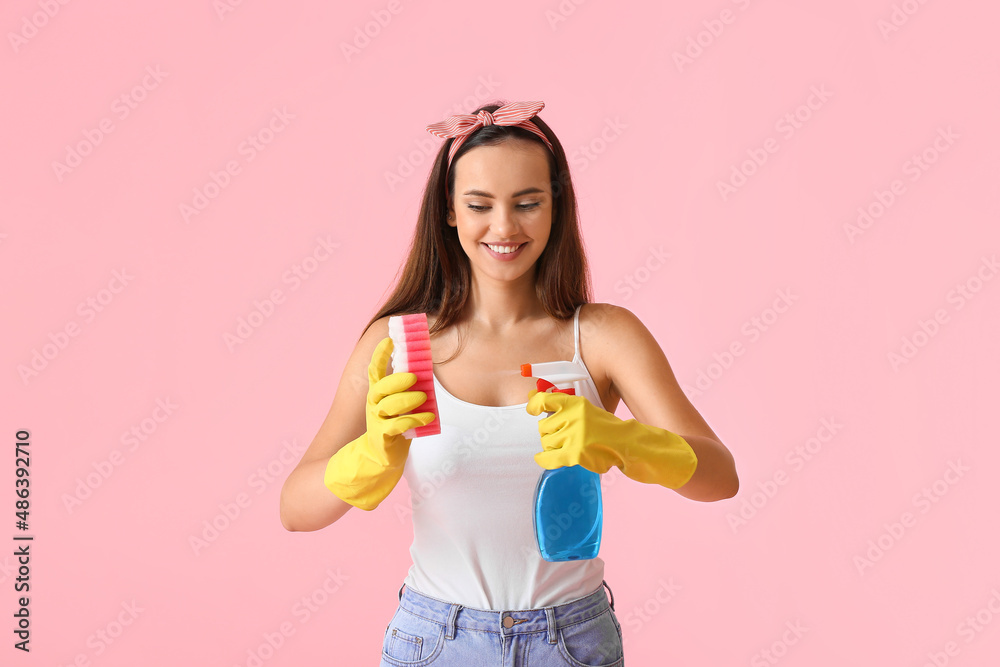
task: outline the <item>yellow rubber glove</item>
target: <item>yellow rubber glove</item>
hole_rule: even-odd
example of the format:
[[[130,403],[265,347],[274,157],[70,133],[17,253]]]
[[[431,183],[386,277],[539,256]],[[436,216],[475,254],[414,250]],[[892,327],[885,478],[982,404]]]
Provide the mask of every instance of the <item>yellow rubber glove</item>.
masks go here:
[[[400,434],[409,429],[428,424],[436,418],[433,412],[408,414],[427,399],[424,391],[404,391],[417,381],[415,373],[396,372],[386,376],[387,365],[393,348],[392,339],[386,336],[375,348],[368,370],[369,388],[366,401],[366,432],[337,451],[330,459],[325,470],[324,482],[327,488],[344,501],[364,510],[373,510],[387,497],[401,478],[411,441]]]
[[[681,436],[661,428],[640,423],[634,419],[624,421],[602,408],[596,406],[583,396],[554,392],[540,392],[535,388],[530,393],[526,411],[536,417],[548,411],[555,413],[538,421],[543,451],[533,456],[542,468],[553,469],[563,466],[579,465],[593,472],[603,474],[613,466],[619,467],[625,475],[639,482],[657,484],[673,489],[681,487],[691,478],[697,466],[697,458],[692,448]]]

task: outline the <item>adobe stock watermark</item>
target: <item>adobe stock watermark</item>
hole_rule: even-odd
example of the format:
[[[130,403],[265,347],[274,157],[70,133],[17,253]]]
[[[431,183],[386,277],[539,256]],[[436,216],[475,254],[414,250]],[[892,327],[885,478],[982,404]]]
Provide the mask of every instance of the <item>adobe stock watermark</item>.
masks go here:
[[[897,32],[909,22],[912,17],[916,15],[921,8],[929,0],[903,0],[902,2],[892,4],[892,10],[887,18],[881,18],[876,22],[876,26],[885,41],[887,41],[891,33]]]
[[[630,629],[630,631],[637,634],[675,598],[682,588],[679,584],[675,583],[672,576],[665,579],[661,578],[657,581],[659,585],[652,594],[640,605],[633,606],[630,610],[625,611],[622,617],[622,624]]]
[[[339,47],[345,59],[349,63],[371,44],[393,20],[401,11],[403,7],[400,0],[389,0],[385,8],[370,11],[372,19],[359,26],[355,27],[353,38],[350,43],[341,41]]]
[[[285,303],[286,295],[281,288],[273,288],[265,298],[254,300],[252,310],[245,316],[240,315],[233,333],[228,331],[223,334],[223,340],[228,350],[233,354],[238,346],[243,344],[268,320],[273,316],[278,306]],[[332,251],[340,247],[340,243],[332,241],[329,235],[325,237],[318,237],[313,250],[302,259],[297,261],[281,275],[282,284],[289,285],[289,293],[295,292],[332,257]]]
[[[120,602],[121,610],[109,621],[87,637],[85,644],[90,651],[86,652],[78,652],[70,662],[66,663],[64,667],[90,667],[92,658],[99,657],[106,651],[125,633],[126,629],[134,625],[139,616],[146,610],[138,605],[134,599],[130,602]],[[62,662],[58,667],[63,667]]]
[[[189,224],[193,217],[199,215],[232,184],[233,178],[241,173],[244,165],[251,163],[261,152],[267,149],[278,136],[286,130],[290,122],[296,119],[295,115],[288,112],[286,107],[279,109],[275,107],[265,125],[255,132],[248,135],[237,147],[237,154],[243,158],[242,162],[238,159],[229,159],[223,168],[217,171],[209,169],[209,178],[203,185],[194,187],[191,202],[184,202],[179,203],[179,212],[184,222]]]
[[[327,569],[324,581],[309,593],[303,596],[292,605],[291,613],[299,622],[299,626],[304,625],[330,601],[333,595],[339,591],[343,585],[350,577],[341,573],[339,567],[337,570]],[[244,662],[237,663],[237,667],[261,667],[276,654],[295,633],[297,628],[292,621],[285,620],[273,631],[262,633],[260,642],[247,650]]]
[[[966,616],[956,627],[954,633],[964,640],[965,646],[971,643],[988,628],[995,618],[1000,615],[1000,589],[994,587],[989,591],[990,596],[985,603],[973,613]],[[921,667],[946,667],[952,659],[960,654],[961,648],[957,640],[948,640],[940,650],[927,651],[927,659]]]
[[[927,319],[919,318],[916,327],[911,334],[902,335],[899,347],[887,353],[888,362],[893,371],[898,373],[900,367],[911,362],[941,331],[951,320],[947,308],[940,307]],[[979,264],[971,276],[953,286],[947,293],[945,299],[947,303],[953,305],[955,311],[961,310],[982,291],[984,287],[1000,270],[1000,264],[993,253],[990,257],[982,256]]]
[[[779,140],[769,136],[762,143],[761,147],[747,148],[746,153],[748,157],[740,162],[732,164],[728,180],[716,180],[716,187],[724,203],[729,197],[745,186],[749,181],[780,148],[781,144]],[[810,93],[803,104],[784,114],[775,122],[774,129],[787,142],[813,118],[814,114],[825,106],[833,95],[824,84],[810,86]]]
[[[212,7],[220,21],[223,21],[227,15],[233,13],[236,9],[244,4],[244,0],[213,0]]]
[[[603,129],[586,144],[579,145],[567,154],[568,163],[581,173],[587,170],[591,164],[607,151],[608,147],[616,141],[629,126],[622,122],[618,115],[613,119],[605,117]]]
[[[385,170],[384,176],[387,187],[392,192],[426,162],[430,164],[444,141],[425,131],[414,141],[415,148],[397,157],[396,171]],[[494,79],[492,75],[478,77],[478,84],[472,93],[440,114],[440,118],[445,118],[451,115],[468,114],[483,104],[501,84]]]
[[[797,644],[809,629],[803,626],[801,621],[786,621],[785,629],[780,638],[774,641],[767,647],[759,651],[752,656],[750,662],[751,667],[766,667],[777,664],[789,653],[789,648]]]
[[[419,475],[425,479],[418,487],[410,489],[410,497],[406,503],[395,502],[393,511],[398,521],[403,524],[423,502],[433,497],[448,481],[456,472],[462,464],[470,459],[484,446],[491,442],[491,435],[501,431],[506,423],[513,419],[515,411],[498,408],[488,411],[481,424],[470,433],[460,434],[460,444],[448,448],[446,453],[442,452],[440,458],[432,470],[420,470]],[[419,443],[419,439],[414,439],[414,443]],[[411,445],[411,457],[414,450]]]
[[[557,513],[553,512],[548,515],[549,522],[546,528],[546,538],[553,543],[560,539],[563,532],[573,527],[575,521],[582,519],[585,523],[588,529],[592,526],[593,508],[589,508],[577,501],[573,501],[564,506],[564,512]],[[612,467],[609,471],[600,475],[601,503],[607,495],[607,490],[615,485],[619,479],[628,479],[617,467]],[[521,544],[519,550],[523,562],[532,566],[542,557],[536,539],[530,544]],[[577,495],[586,505],[592,505],[598,502],[597,496],[592,486],[588,483],[584,483],[578,488]],[[545,470],[539,467],[540,472]]]
[[[63,493],[61,499],[67,513],[71,514],[93,495],[96,490],[101,487],[126,460],[126,454],[133,454],[172,416],[179,406],[168,397],[155,399],[156,404],[150,414],[121,434],[119,439],[124,449],[112,449],[108,456],[91,464],[93,470],[82,477],[77,477],[72,493]]]
[[[662,245],[657,247],[649,246],[645,261],[614,284],[615,293],[623,295],[623,302],[629,299],[647,283],[649,282],[653,274],[660,270],[665,265],[667,260],[671,255],[664,250]]]
[[[715,384],[726,372],[732,368],[737,358],[745,354],[748,349],[740,339],[735,339],[721,352],[713,353],[713,361],[704,369],[699,369],[693,386],[688,384],[681,385],[688,398],[700,397]],[[790,288],[777,290],[777,296],[770,306],[764,308],[759,315],[754,315],[742,324],[740,331],[748,339],[747,344],[753,344],[760,340],[764,333],[770,330],[782,316],[787,313],[793,304],[801,298],[792,293]]]
[[[853,556],[853,563],[861,576],[883,558],[887,552],[894,548],[905,535],[916,526],[919,516],[927,514],[933,506],[940,502],[949,492],[971,469],[960,460],[948,461],[948,467],[940,477],[930,484],[923,487],[913,495],[911,502],[917,513],[910,511],[904,511],[894,520],[888,523],[883,523],[883,531],[875,538],[868,540],[867,548],[862,554]]]
[[[38,0],[37,5],[40,9],[22,17],[20,29],[17,33],[8,31],[8,39],[15,54],[19,52],[29,41],[39,34],[40,30],[49,24],[50,22],[70,0]]]
[[[144,102],[152,91],[156,89],[169,74],[161,70],[159,65],[150,65],[145,68],[146,73],[141,81],[117,97],[110,105],[111,114],[100,119],[94,128],[85,128],[82,132],[83,137],[74,144],[66,144],[64,161],[53,160],[52,167],[58,182],[62,183],[66,176],[82,165],[85,158],[93,154],[97,147],[102,144],[106,137],[116,129],[115,120],[123,121]]]
[[[736,20],[736,15],[730,8],[725,8],[719,13],[718,18],[707,19],[702,21],[703,28],[693,35],[689,36],[683,51],[673,51],[672,58],[679,73],[684,73],[684,68],[691,65],[704,54],[706,49],[712,46],[722,35],[725,31],[727,26],[732,25]],[[751,4],[751,0],[732,0],[733,4],[737,5],[741,11],[745,11]]]
[[[18,565],[8,554],[0,564],[0,584],[4,584],[13,575],[18,574]]]
[[[892,208],[899,198],[907,192],[907,185],[901,177],[891,181],[885,190],[875,189],[872,197],[867,203],[857,207],[855,221],[843,223],[843,230],[849,242],[853,245],[858,237],[866,232]],[[936,132],[936,136],[932,142],[920,152],[912,154],[903,164],[901,170],[903,175],[912,183],[917,181],[935,164],[945,152],[949,151],[960,136],[952,130],[952,126],[948,124],[947,128],[939,127]]]
[[[77,320],[71,319],[55,332],[50,331],[47,336],[48,342],[42,344],[40,348],[33,348],[28,363],[19,363],[16,369],[23,385],[27,386],[32,379],[39,377],[62,352],[66,350],[73,339],[81,334],[83,330]],[[78,304],[76,312],[83,320],[84,325],[91,324],[117,297],[135,278],[125,269],[112,271],[112,277],[105,287],[98,290],[96,294],[87,297]]]
[[[734,534],[741,528],[746,526],[777,494],[790,480],[790,474],[799,472],[824,449],[845,426],[832,418],[822,418],[816,433],[802,444],[795,446],[786,453],[783,460],[792,469],[789,473],[783,468],[778,468],[769,479],[757,482],[757,490],[751,492],[748,496],[744,496],[737,512],[727,512],[726,519]]]
[[[553,8],[546,9],[544,13],[545,18],[552,31],[555,31],[560,24],[568,20],[569,17],[575,13],[578,7],[584,4],[587,0],[562,0]]]
[[[294,440],[284,441],[277,455],[248,475],[246,483],[253,493],[242,491],[236,494],[234,498],[217,504],[218,510],[210,519],[203,520],[198,532],[189,535],[188,542],[195,556],[199,556],[238,520],[252,504],[254,499],[259,496],[276,483],[282,483],[287,471],[294,467],[297,461],[306,449]]]

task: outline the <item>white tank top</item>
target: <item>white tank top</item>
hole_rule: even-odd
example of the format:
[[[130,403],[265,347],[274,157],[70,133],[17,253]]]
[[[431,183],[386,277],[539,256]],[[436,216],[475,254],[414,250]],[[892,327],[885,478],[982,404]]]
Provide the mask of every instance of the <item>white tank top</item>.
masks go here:
[[[449,394],[434,377],[435,390],[440,412],[441,434],[413,439],[403,473],[410,490],[414,539],[410,548],[412,564],[404,581],[405,585],[433,598],[477,609],[498,610],[536,609],[578,600],[601,587],[604,576],[604,562],[601,558],[553,563],[542,559],[533,531],[534,489],[543,470],[532,457],[542,449],[537,423],[547,415],[531,416],[525,409],[526,403],[508,406],[485,406],[465,402]],[[558,388],[570,388],[603,409],[598,389],[587,369],[588,380],[556,384]],[[586,368],[579,353],[579,305],[574,316],[575,362]]]

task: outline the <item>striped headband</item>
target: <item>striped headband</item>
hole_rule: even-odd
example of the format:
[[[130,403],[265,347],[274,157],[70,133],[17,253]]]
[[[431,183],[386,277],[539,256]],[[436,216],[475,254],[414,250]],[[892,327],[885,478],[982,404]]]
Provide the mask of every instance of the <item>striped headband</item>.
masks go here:
[[[473,115],[462,114],[449,116],[446,120],[426,126],[427,131],[441,138],[454,138],[448,157],[448,169],[455,154],[468,137],[480,128],[491,125],[518,126],[530,131],[541,138],[554,154],[554,149],[546,136],[530,119],[538,114],[544,106],[544,102],[513,102],[500,107],[494,112],[483,110]]]

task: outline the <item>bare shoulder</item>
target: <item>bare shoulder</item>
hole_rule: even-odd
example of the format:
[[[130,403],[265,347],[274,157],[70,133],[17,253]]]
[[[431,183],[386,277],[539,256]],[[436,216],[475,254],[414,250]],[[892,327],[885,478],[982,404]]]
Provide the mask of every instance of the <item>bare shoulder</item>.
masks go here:
[[[375,349],[381,340],[389,336],[389,329],[388,324],[390,316],[384,316],[374,321],[361,336],[349,361],[347,366],[353,366],[353,374],[357,377],[365,378],[365,384],[367,388],[367,370]]]
[[[581,310],[581,326],[585,319],[597,324],[615,324],[626,318],[632,318],[637,319],[635,315],[626,308],[615,304],[596,302],[584,304]]]
[[[638,421],[682,434],[707,436],[717,440],[717,437],[684,393],[660,344],[639,317],[626,308],[610,304],[592,304],[581,309],[581,339],[584,331],[584,313],[591,309],[593,314],[588,318],[592,334],[590,346],[596,349],[604,372],[610,382],[611,396],[620,397]]]
[[[628,332],[630,327],[635,325],[630,320],[638,321],[630,311],[617,305],[604,303],[585,303],[580,310],[580,339],[581,355],[595,381],[605,407],[609,412],[614,412],[622,397],[614,383],[614,374],[619,347],[635,335]]]
[[[639,319],[628,309],[614,304],[602,303],[587,303],[580,309],[580,323],[581,339],[586,338],[589,344],[588,349],[604,358],[620,344],[627,343],[642,331],[648,331]]]
[[[374,321],[363,334],[359,342],[365,342],[366,345],[370,345],[373,351],[378,342],[388,336],[388,325],[390,316],[386,315]]]
[[[643,322],[627,308],[613,304],[594,303],[585,305],[581,310],[580,322],[581,332],[581,346],[586,331],[588,348],[597,359],[610,381],[615,394],[620,396],[618,383],[616,377],[648,370],[652,361],[661,371],[669,365],[658,342]]]

